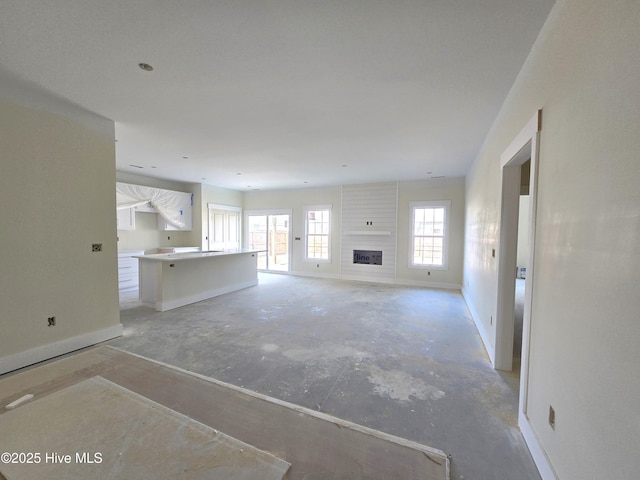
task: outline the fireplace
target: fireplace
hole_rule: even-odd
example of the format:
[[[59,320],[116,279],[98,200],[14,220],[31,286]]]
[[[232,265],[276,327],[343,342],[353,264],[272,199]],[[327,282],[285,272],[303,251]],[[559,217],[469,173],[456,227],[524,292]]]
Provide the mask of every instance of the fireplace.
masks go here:
[[[382,265],[382,251],[372,250],[353,250],[353,263],[356,264]]]

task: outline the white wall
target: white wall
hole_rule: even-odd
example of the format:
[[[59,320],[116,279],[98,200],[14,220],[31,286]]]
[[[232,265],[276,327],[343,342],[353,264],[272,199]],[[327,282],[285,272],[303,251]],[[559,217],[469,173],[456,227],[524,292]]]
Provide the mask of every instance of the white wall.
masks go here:
[[[517,248],[517,267],[527,267],[530,252],[529,243],[529,203],[530,195],[521,195],[519,201],[518,233]]]
[[[120,334],[116,250],[114,126],[112,122],[35,91],[27,92],[0,82],[0,102],[0,155],[2,166],[0,177],[0,192],[2,207],[0,211],[0,264],[2,268],[0,287],[2,299],[0,303],[0,373],[95,343]],[[102,252],[92,253],[92,243],[102,243]],[[56,326],[49,328],[47,318],[56,316]],[[18,104],[24,100],[31,108]]]
[[[258,191],[244,192],[244,210],[284,209],[292,209],[292,255],[290,267],[290,271],[295,274],[337,278],[340,274],[340,257],[341,191],[341,187],[329,187],[325,188],[314,188],[278,191]],[[327,263],[304,261],[304,243],[305,227],[304,208],[311,205],[332,205],[331,262]]]
[[[196,187],[196,197],[197,202],[194,202],[194,229],[201,241],[198,245],[204,250],[208,249],[208,234],[209,222],[208,203],[210,203],[243,208],[243,193],[240,191],[231,190],[204,184],[201,184]],[[195,205],[199,205],[199,211],[197,211]],[[196,220],[198,220],[198,227],[196,230]]]
[[[640,417],[638,413],[640,348],[640,298],[637,293],[640,278],[640,134],[640,1],[603,2],[599,0],[558,0],[467,177],[464,282],[465,297],[478,322],[494,339],[495,331],[489,320],[496,310],[497,260],[491,257],[491,249],[497,247],[500,203],[500,155],[538,109],[543,108],[540,147],[531,330],[528,422],[530,443],[539,445],[560,479],[596,478],[636,478],[640,469],[637,447],[640,437]],[[556,412],[555,431],[547,423],[549,404]]]
[[[398,243],[397,281],[401,283],[436,286],[461,289],[462,280],[464,233],[464,211],[465,183],[464,178],[445,178],[408,182],[400,182],[398,194]],[[409,238],[411,231],[410,202],[421,201],[440,201],[447,200],[451,201],[449,222],[448,263],[447,269],[435,269],[409,268]]]
[[[463,178],[433,179],[398,183],[396,278],[390,280],[403,284],[452,288],[460,288],[462,281],[465,183]],[[299,241],[293,240],[292,273],[340,278],[342,210],[341,187],[316,188],[282,191],[260,191],[244,192],[244,208],[248,210],[271,209],[293,209],[293,237],[301,237]],[[414,269],[408,267],[410,224],[409,202],[425,200],[451,200],[450,241],[449,265],[447,270],[432,270],[428,278],[424,269]],[[333,208],[332,227],[332,263],[304,262],[304,205],[331,204]]]

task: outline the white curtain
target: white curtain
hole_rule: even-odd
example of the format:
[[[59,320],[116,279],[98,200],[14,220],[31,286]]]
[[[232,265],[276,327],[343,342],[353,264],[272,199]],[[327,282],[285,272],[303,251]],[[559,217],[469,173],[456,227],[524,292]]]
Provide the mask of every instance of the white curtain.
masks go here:
[[[156,188],[116,182],[116,197],[117,209],[123,209],[130,208],[150,203],[165,220],[172,225],[178,228],[184,228],[185,224],[181,218],[180,211],[183,206],[180,193]]]

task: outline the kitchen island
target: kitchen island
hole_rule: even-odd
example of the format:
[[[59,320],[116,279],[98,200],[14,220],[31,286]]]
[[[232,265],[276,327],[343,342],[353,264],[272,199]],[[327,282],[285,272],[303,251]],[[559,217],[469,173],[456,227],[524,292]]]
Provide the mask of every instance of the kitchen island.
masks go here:
[[[154,308],[158,311],[165,311],[241,289],[257,285],[257,250],[237,249],[231,250],[200,252],[187,252],[136,256],[139,262],[139,299],[143,305]]]

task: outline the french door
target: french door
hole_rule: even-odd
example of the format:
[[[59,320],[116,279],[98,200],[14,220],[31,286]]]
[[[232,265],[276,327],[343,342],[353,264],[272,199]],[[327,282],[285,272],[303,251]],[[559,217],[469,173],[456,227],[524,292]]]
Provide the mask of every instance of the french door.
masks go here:
[[[249,211],[245,212],[245,217],[247,248],[262,250],[258,255],[258,269],[268,271],[289,271],[290,265],[290,248],[291,240],[290,235],[291,211]]]

